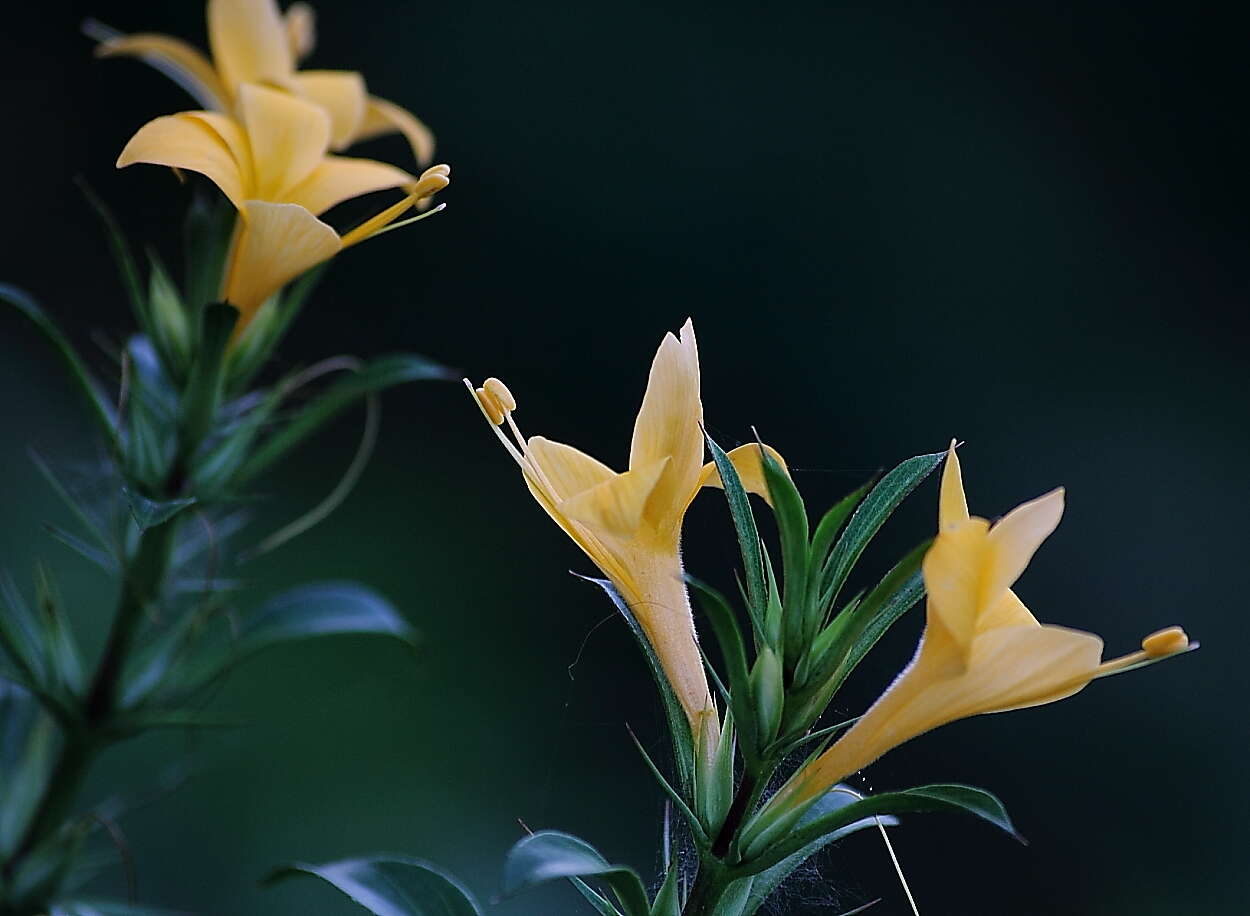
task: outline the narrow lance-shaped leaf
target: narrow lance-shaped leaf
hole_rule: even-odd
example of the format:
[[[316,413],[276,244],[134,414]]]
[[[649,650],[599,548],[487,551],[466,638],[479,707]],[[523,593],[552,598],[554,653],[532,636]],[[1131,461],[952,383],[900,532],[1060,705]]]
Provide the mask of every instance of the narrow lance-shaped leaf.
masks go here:
[[[720,477],[738,538],[744,564],[748,609],[758,632],[764,632],[764,616],[766,609],[767,594],[763,561],[758,531],[746,492],[735,467],[724,451],[705,431],[704,435]]]
[[[406,382],[437,379],[446,380],[454,377],[446,369],[422,357],[411,355],[393,355],[372,360],[357,372],[339,381],[309,403],[281,430],[261,445],[239,471],[235,481],[240,485],[252,479],[286,456],[289,452],[351,405],[367,395]]]
[[[795,828],[788,835],[745,863],[739,870],[744,875],[755,874],[769,869],[822,838],[866,818],[878,815],[899,815],[935,812],[964,812],[983,819],[1021,840],[1001,802],[992,794],[976,787],[954,784],[935,784],[901,791],[868,796]]]
[[[821,607],[827,608],[835,601],[852,568],[868,543],[906,496],[938,466],[945,456],[945,451],[910,458],[897,466],[874,487],[859,505],[826,561],[822,579]]]
[[[141,326],[146,326],[146,304],[139,272],[124,235],[113,213],[103,201],[80,176],[76,182],[90,205],[104,225],[111,252],[135,314]]]
[[[594,847],[577,837],[556,831],[542,831],[523,838],[511,848],[505,862],[503,888],[505,894],[512,895],[523,889],[551,880],[575,878],[595,880],[610,888],[619,902],[626,916],[650,916],[650,907],[643,884],[637,873],[627,866],[610,864]]]
[[[741,916],[752,916],[793,871],[826,846],[860,830],[876,827],[878,823],[884,826],[895,826],[898,818],[888,815],[865,817],[825,834],[765,871],[754,876],[747,902]],[[836,786],[815,802],[798,823],[796,829],[800,829],[825,817],[833,815],[862,798],[861,794],[843,786]]]
[[[805,611],[809,557],[809,529],[805,505],[794,483],[777,462],[761,448],[762,466],[777,521],[783,559],[784,657],[787,670],[793,671],[815,628],[806,620]]]
[[[0,300],[11,304],[38,328],[54,347],[65,365],[76,388],[86,401],[92,420],[105,439],[110,451],[115,454],[119,451],[117,411],[73,346],[32,297],[21,290],[6,283],[0,283]]]
[[[447,872],[426,861],[408,857],[378,856],[342,860],[318,865],[295,863],[275,871],[265,880],[268,885],[291,877],[310,876],[323,880],[376,916],[481,916],[482,910],[471,892]]]
[[[743,637],[733,610],[720,592],[688,574],[685,579],[698,596],[701,608],[711,624],[719,644],[726,668],[731,705],[739,734],[740,745],[748,767],[754,772],[758,766],[759,747],[753,712],[748,664]]]

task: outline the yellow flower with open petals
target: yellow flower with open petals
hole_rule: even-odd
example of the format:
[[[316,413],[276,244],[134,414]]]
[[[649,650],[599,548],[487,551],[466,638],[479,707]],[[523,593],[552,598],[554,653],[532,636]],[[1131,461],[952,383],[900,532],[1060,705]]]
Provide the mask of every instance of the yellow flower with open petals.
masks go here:
[[[141,127],[123,150],[117,162],[118,168],[141,162],[198,172],[212,180],[241,213],[223,281],[222,297],[240,310],[239,331],[270,296],[293,278],[340,251],[381,231],[416,203],[448,185],[449,168],[444,165],[431,167],[418,179],[397,168],[370,160],[326,155],[330,139],[330,119],[321,108],[283,92],[255,85],[238,86],[239,122],[218,112],[194,111],[158,118]],[[341,237],[316,216],[343,200],[374,191],[398,187],[405,188],[405,198]]]
[[[822,795],[838,782],[909,739],[960,718],[1039,705],[1063,699],[1081,690],[1093,679],[1136,667],[1193,648],[1183,630],[1174,626],[1143,639],[1142,651],[1102,663],[1102,640],[1093,634],[1039,623],[1010,588],[1043,541],[1057,526],[1063,511],[1062,488],[1020,506],[992,526],[985,519],[969,516],[953,442],[943,472],[939,512],[939,534],[922,563],[928,596],[926,628],[915,658],[885,693],[831,748],[792,777],[768,808],[798,808]]]
[[[716,721],[704,669],[683,576],[679,547],[683,515],[701,487],[721,482],[713,463],[704,464],[698,352],[692,324],[687,320],[678,337],[669,332],[662,341],[651,368],[648,386],[634,426],[628,470],[619,473],[573,447],[536,436],[525,440],[511,415],[517,404],[504,384],[493,377],[477,389],[465,382],[507,450],[519,464],[528,487],[539,504],[614,584],[642,628],[697,737],[703,723]],[[767,496],[758,445],[746,445],[728,453],[748,490]],[[501,428],[507,422],[516,440],[511,442]],[[780,456],[769,448],[769,454],[781,464]]]
[[[175,37],[152,33],[122,35],[91,22],[88,32],[100,40],[96,53],[100,56],[137,56],[169,75],[210,111],[234,112],[239,100],[239,87],[251,83],[282,89],[323,107],[331,121],[331,147],[338,152],[353,143],[389,133],[401,133],[408,141],[419,164],[426,165],[433,159],[434,139],[428,128],[409,112],[391,102],[368,95],[363,77],[356,71],[297,70],[297,64],[313,49],[314,37],[312,9],[305,3],[295,3],[283,17],[274,0],[208,0],[207,13],[211,60],[195,47]]]

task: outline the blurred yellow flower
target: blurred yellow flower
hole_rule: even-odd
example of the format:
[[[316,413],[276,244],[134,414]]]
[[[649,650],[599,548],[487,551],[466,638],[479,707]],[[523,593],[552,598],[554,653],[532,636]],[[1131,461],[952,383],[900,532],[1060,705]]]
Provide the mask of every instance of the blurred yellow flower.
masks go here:
[[[698,644],[678,550],[684,513],[701,487],[721,483],[713,463],[704,464],[699,360],[693,326],[688,320],[677,337],[667,333],[654,359],[646,392],[635,423],[628,470],[619,473],[575,448],[538,436],[525,440],[511,415],[517,404],[504,384],[493,377],[476,390],[465,381],[506,449],[520,465],[526,483],[538,503],[615,585],[643,630],[691,724],[696,740],[707,723],[717,723]],[[767,496],[758,445],[747,445],[729,452],[747,490]],[[511,442],[500,427],[507,422],[516,440]],[[784,466],[779,454],[769,448],[769,454]]]
[[[1039,623],[1010,588],[1045,538],[1056,528],[1063,511],[1063,491],[1059,488],[1010,512],[993,526],[985,519],[969,516],[953,442],[944,469],[940,496],[938,537],[924,559],[923,572],[928,595],[926,628],[915,658],[885,693],[831,748],[797,773],[768,805],[772,811],[798,808],[905,741],[956,719],[1050,703],[1078,692],[1093,679],[1149,663],[1192,648],[1181,628],[1166,629],[1144,639],[1142,651],[1101,663],[1103,641],[1093,634]]]
[[[434,141],[430,130],[409,112],[391,102],[368,95],[362,75],[353,71],[297,70],[297,64],[311,51],[315,41],[313,11],[306,3],[295,3],[283,17],[274,0],[207,0],[207,18],[212,61],[193,46],[177,38],[153,33],[122,35],[89,22],[87,32],[100,40],[97,56],[135,56],[168,74],[210,111],[234,112],[239,101],[239,88],[246,84],[259,84],[287,91],[323,107],[331,121],[330,147],[337,151],[359,141],[390,133],[400,132],[408,141],[419,164],[426,165],[433,159]]]
[[[127,144],[116,163],[119,168],[142,162],[199,172],[214,182],[241,213],[223,281],[222,298],[240,309],[239,332],[271,294],[303,272],[340,251],[379,232],[414,205],[449,184],[449,167],[434,166],[417,179],[397,168],[376,161],[326,155],[330,140],[330,118],[322,108],[278,90],[247,84],[237,87],[239,121],[217,112],[195,111],[158,118],[143,126]],[[341,237],[316,216],[340,202],[367,192],[403,186],[405,198]]]

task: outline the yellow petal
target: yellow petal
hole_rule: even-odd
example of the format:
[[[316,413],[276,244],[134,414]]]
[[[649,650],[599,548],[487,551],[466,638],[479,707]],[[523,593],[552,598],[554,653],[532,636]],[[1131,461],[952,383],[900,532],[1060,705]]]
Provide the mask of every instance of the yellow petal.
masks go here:
[[[401,133],[407,140],[419,165],[428,165],[433,159],[435,144],[432,132],[419,120],[408,111],[393,103],[374,96],[369,96],[364,119],[352,141],[357,142],[396,132]]]
[[[976,628],[978,634],[1003,627],[1040,626],[1037,620],[1013,591],[1009,589],[997,602],[981,612],[978,618]]]
[[[700,374],[696,339],[691,322],[687,320],[681,331],[680,340],[671,333],[666,335],[654,358],[645,395],[634,426],[629,463],[631,469],[653,466],[664,457],[672,459],[647,506],[647,518],[659,528],[680,525],[681,516],[696,489],[703,464],[702,408],[700,398]]]
[[[297,205],[249,200],[243,206],[241,228],[232,253],[226,289],[226,300],[237,307],[241,313],[236,335],[267,299],[289,281],[338,252],[340,245],[339,236],[307,210]]]
[[[307,178],[322,160],[328,148],[330,133],[330,119],[325,109],[281,91],[248,84],[240,87],[238,102],[241,118],[250,143],[256,179],[255,198],[278,202],[285,201],[285,195]]]
[[[183,113],[179,116],[199,121],[211,130],[225,143],[237,165],[242,179],[246,197],[252,195],[256,184],[250,144],[242,127],[235,119],[218,112],[201,111]]]
[[[237,207],[242,207],[246,192],[245,178],[229,147],[219,134],[200,118],[184,114],[158,118],[144,125],[129,141],[116,162],[118,169],[139,162],[162,165],[197,172],[211,179]]]
[[[299,204],[315,214],[320,214],[340,202],[370,192],[406,185],[416,180],[411,175],[397,168],[371,160],[326,156],[307,178],[283,196],[286,202]]]
[[[644,508],[669,462],[667,456],[654,463],[616,475],[598,485],[558,503],[557,509],[568,517],[597,531],[625,537],[635,534],[642,523]]]
[[[206,108],[220,110],[228,108],[230,96],[212,64],[198,49],[179,39],[159,34],[144,33],[107,39],[97,46],[95,52],[97,57],[130,56],[137,57],[168,75]]]
[[[210,45],[214,61],[227,90],[233,93],[241,83],[266,83],[281,86],[288,85],[294,66],[287,31],[274,0],[208,0],[207,15]]]
[[[367,98],[364,80],[359,73],[348,71],[311,70],[297,73],[293,78],[297,93],[325,109],[331,120],[331,144],[333,149],[340,150],[352,143],[365,117]]]
[[[929,627],[940,627],[958,648],[966,662],[975,633],[980,606],[978,602],[983,571],[988,563],[988,523],[983,519],[970,517],[969,521],[942,530],[924,557],[923,564],[924,583],[929,596],[927,618]]]
[[[981,585],[980,606],[985,609],[994,604],[1021,575],[1039,546],[1057,527],[1064,509],[1064,490],[1059,488],[1043,496],[1021,505],[1006,515],[993,526],[988,537],[990,549],[988,564],[984,572]]]
[[[738,474],[743,487],[746,491],[760,496],[772,505],[760,455],[761,446],[788,474],[787,466],[781,455],[770,446],[752,443],[737,447],[726,453]],[[699,486],[708,486],[722,488],[722,480],[714,462],[707,462],[701,472]]]
[[[1089,683],[1100,665],[1103,643],[1099,637],[1086,632],[1055,626],[1001,628],[981,635],[975,640],[970,670],[951,697],[943,701],[945,709],[934,709],[934,715],[941,714],[943,722],[974,715],[1030,707],[1060,700],[1077,692]]]
[[[566,500],[606,482],[618,475],[601,462],[573,447],[535,435],[528,443],[530,457],[539,468],[550,487],[556,501]]]
[[[295,2],[284,12],[283,19],[291,55],[296,62],[302,60],[310,54],[315,45],[315,13],[309,4],[302,2]]]
[[[955,448],[955,440],[952,439],[945,462],[941,483],[939,510],[939,530],[967,520],[969,516],[962,480],[960,463]]]

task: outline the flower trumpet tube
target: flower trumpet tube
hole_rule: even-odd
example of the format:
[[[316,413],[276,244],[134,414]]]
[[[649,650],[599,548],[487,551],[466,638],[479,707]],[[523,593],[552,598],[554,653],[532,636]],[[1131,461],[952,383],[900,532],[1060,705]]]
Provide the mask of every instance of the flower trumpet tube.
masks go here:
[[[525,439],[512,416],[517,404],[504,384],[493,377],[476,389],[465,381],[501,442],[520,467],[527,486],[538,503],[613,583],[640,625],[698,740],[708,722],[717,722],[699,648],[680,558],[680,533],[685,512],[701,487],[721,482],[713,464],[704,464],[699,360],[693,326],[688,320],[678,335],[666,334],[652,363],[647,389],[635,423],[627,471],[618,472],[575,448],[538,436]],[[747,445],[729,453],[748,490],[767,496],[758,445]],[[507,424],[513,439],[503,431]]]
[[[255,85],[238,86],[238,121],[217,112],[194,111],[158,118],[143,126],[126,145],[117,162],[119,168],[136,163],[157,164],[201,173],[214,182],[241,214],[222,284],[221,296],[241,312],[236,334],[242,330],[269,296],[308,269],[389,226],[409,209],[448,185],[450,170],[446,165],[433,166],[418,179],[397,168],[370,160],[328,155],[332,121],[322,108],[280,91]],[[340,202],[367,193],[391,188],[403,188],[405,198],[341,237],[317,216]]]
[[[943,473],[939,512],[939,532],[922,565],[928,595],[925,631],[913,660],[875,704],[828,750],[796,773],[762,811],[752,845],[759,849],[765,837],[845,778],[909,739],[956,719],[1050,703],[1072,695],[1096,678],[1125,671],[1196,647],[1179,627],[1162,630],[1143,639],[1141,651],[1103,663],[1101,639],[1090,633],[1039,623],[1011,589],[1039,546],[1059,524],[1065,502],[1062,488],[1019,506],[995,524],[968,514],[959,463],[952,444]]]
[[[274,0],[208,0],[207,15],[211,59],[195,47],[175,37],[151,33],[123,35],[89,22],[87,32],[99,41],[96,52],[100,57],[131,56],[144,60],[169,75],[207,109],[227,113],[235,112],[241,85],[262,84],[277,88],[320,106],[330,118],[332,149],[342,150],[356,142],[389,133],[400,133],[406,138],[420,166],[432,162],[435,141],[429,129],[411,113],[391,102],[369,95],[363,78],[359,72],[331,70],[298,70],[296,65],[310,53],[315,43],[314,15],[308,4],[295,3],[282,15]]]

